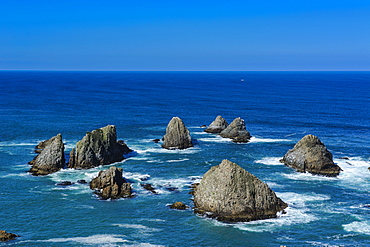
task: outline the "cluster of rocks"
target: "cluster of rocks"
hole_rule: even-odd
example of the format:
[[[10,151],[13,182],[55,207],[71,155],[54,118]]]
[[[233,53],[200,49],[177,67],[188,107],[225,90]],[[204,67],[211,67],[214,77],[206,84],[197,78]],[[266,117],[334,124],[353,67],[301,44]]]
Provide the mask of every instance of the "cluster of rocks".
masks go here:
[[[70,153],[70,158],[68,164],[68,168],[83,169],[87,169],[116,162],[120,162],[124,159],[123,155],[133,151],[122,141],[117,141],[116,127],[112,124],[107,126],[87,133],[82,140],[77,143]],[[32,166],[29,172],[34,175],[45,175],[53,173],[61,169],[66,167],[66,161],[64,151],[64,145],[62,139],[62,135],[58,134],[50,139],[39,143],[36,147],[36,153],[40,153],[29,163]]]
[[[60,134],[48,140],[40,142],[36,147],[37,156],[30,162],[31,168],[29,171],[32,175],[47,175],[58,171],[66,167],[77,169],[88,169],[102,165],[107,165],[124,160],[124,155],[133,151],[122,141],[117,141],[116,126],[109,125],[102,128],[89,132],[76,144],[76,148],[71,149],[68,165],[66,162],[64,151],[64,145],[62,139],[62,135]],[[101,171],[97,178],[93,179],[89,186],[94,189],[101,199],[114,199],[131,196],[131,185],[124,180],[121,168],[112,167],[106,171]],[[63,186],[67,186],[75,184],[69,181],[64,181],[56,185]],[[84,180],[79,180],[78,183],[88,183]]]
[[[218,134],[222,137],[224,138],[228,138],[232,139],[233,142],[240,143],[244,143],[249,142],[249,141],[251,137],[250,132],[246,130],[246,128],[244,120],[239,117],[234,119],[229,125],[225,119],[221,116],[217,116],[216,118],[204,131],[208,133],[213,133]]]
[[[195,212],[225,222],[233,222],[259,220],[277,217],[278,212],[283,212],[288,205],[284,202],[261,180],[238,165],[228,160],[223,160],[222,162],[205,173],[199,184],[194,185],[193,191]],[[70,153],[68,168],[87,169],[124,160],[123,155],[133,151],[122,141],[117,141],[115,125],[109,125],[103,128],[88,132]],[[339,166],[334,163],[332,155],[318,137],[311,135],[306,135],[292,149],[288,151],[280,161],[286,165],[295,169],[299,172],[309,172],[313,174],[328,176],[337,176],[341,170]],[[33,175],[45,175],[59,170],[65,167],[64,148],[62,136],[58,135],[46,141],[40,143],[36,148],[38,155],[29,163],[33,166],[30,171]],[[90,187],[102,200],[132,197],[132,191],[131,184],[122,177],[122,168],[113,167],[104,171],[100,171],[98,176],[91,181]],[[203,131],[218,134],[225,138],[230,138],[234,142],[248,142],[252,135],[247,131],[243,118],[235,118],[230,125],[222,116],[217,116],[215,120]],[[184,123],[179,117],[173,117],[167,126],[163,141],[162,147],[168,149],[185,149],[193,146],[194,141]],[[176,202],[168,207],[175,209],[183,210],[189,208],[183,202]],[[155,188],[150,184],[140,184],[143,188],[157,195]]]

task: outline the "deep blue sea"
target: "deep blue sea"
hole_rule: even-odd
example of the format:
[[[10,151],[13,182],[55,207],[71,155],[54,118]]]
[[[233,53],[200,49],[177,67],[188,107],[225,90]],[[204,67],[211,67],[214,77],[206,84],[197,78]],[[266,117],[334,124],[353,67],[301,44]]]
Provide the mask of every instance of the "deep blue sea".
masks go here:
[[[0,71],[0,229],[20,235],[17,240],[0,244],[0,246],[281,246],[364,246],[370,243],[370,110],[370,72],[57,72],[35,71]],[[89,181],[111,165],[87,170],[66,169],[47,176],[35,177],[26,172],[31,167],[27,164],[35,155],[33,146],[61,132],[66,146],[66,154],[89,131],[109,125],[116,125],[118,138],[124,140],[135,152],[122,162],[113,164],[124,169],[124,177],[131,181],[136,197],[110,201],[100,201],[86,183],[63,187],[55,184],[64,181],[75,182],[81,178]],[[183,211],[169,209],[168,205],[180,200],[191,207],[190,185],[200,180],[204,173],[224,159],[231,160],[266,182],[289,206],[286,213],[274,219],[234,224],[226,224],[198,216],[190,209]],[[280,163],[279,159],[306,134],[317,135],[332,153],[335,161],[344,171],[336,178],[329,178],[296,172]],[[217,115],[221,115],[230,123],[236,116],[244,119],[253,138],[246,144],[236,144],[219,136],[203,132],[201,125],[209,125]],[[194,148],[183,150],[166,150],[152,140],[163,136],[168,123],[173,116],[181,117],[197,143]],[[155,187],[159,194],[153,194],[141,187],[143,177]],[[167,191],[166,186],[177,187],[176,191]]]

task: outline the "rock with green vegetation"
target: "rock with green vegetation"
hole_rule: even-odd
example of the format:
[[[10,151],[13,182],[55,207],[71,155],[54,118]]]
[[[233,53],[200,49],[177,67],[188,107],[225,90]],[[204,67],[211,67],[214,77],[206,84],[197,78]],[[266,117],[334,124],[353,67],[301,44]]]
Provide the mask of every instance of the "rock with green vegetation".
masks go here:
[[[29,163],[32,167],[29,171],[31,174],[36,176],[41,175],[45,175],[53,173],[58,171],[65,167],[64,145],[62,139],[62,135],[58,134],[50,139],[42,142],[42,146],[38,145],[37,147],[40,151],[38,155]]]
[[[169,123],[166,129],[166,133],[164,137],[163,136],[164,143],[163,141],[162,147],[168,149],[185,149],[191,147],[193,147],[192,139],[189,131],[185,126],[182,120],[178,117],[173,117]]]
[[[96,192],[102,200],[112,199],[116,199],[130,197],[132,196],[132,191],[131,186],[122,176],[122,168],[118,168],[114,166],[104,171],[100,171],[98,176],[91,181],[90,186],[91,189],[96,190]]]
[[[85,135],[81,141],[77,142],[76,148],[71,150],[70,157],[68,167],[78,169],[87,169],[116,162],[120,162],[124,159],[123,155],[128,153],[132,151],[127,146],[123,141],[117,141],[116,127],[113,125],[108,125],[108,126],[89,132]]]
[[[228,160],[224,160],[218,165],[213,167],[205,173],[199,184],[194,187],[194,196],[195,212],[202,215],[226,222],[242,222],[265,219],[273,218],[277,217],[277,212],[282,212],[288,205],[275,195],[275,193],[262,181],[238,165]]]
[[[4,242],[16,239],[18,236],[19,238],[19,236],[15,234],[9,233],[3,230],[0,230],[0,241]]]
[[[228,124],[226,120],[221,116],[220,115],[216,117],[216,119],[203,131],[210,133],[219,133],[223,131],[223,130],[227,128]]]
[[[299,172],[308,172],[313,174],[334,177],[340,174],[341,169],[338,165],[333,162],[333,156],[327,149],[323,142],[316,136],[312,135],[306,135],[295,145],[293,149],[289,150],[280,161],[286,165],[295,169]]]
[[[246,126],[245,125],[244,120],[239,117],[233,120],[231,124],[227,126],[227,128],[223,130],[219,135],[225,138],[231,138],[233,142],[237,142],[244,143],[249,142],[249,141],[251,137],[250,132],[246,130]]]

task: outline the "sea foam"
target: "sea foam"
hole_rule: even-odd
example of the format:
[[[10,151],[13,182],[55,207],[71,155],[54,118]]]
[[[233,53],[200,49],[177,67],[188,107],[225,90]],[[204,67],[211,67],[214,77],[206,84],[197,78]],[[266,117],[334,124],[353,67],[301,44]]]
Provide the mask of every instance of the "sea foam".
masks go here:
[[[308,202],[319,201],[325,201],[330,199],[330,197],[325,195],[317,194],[313,193],[307,194],[300,194],[289,192],[284,193],[276,193],[282,200],[288,204],[284,214],[280,213],[277,214],[277,218],[255,221],[244,223],[239,223],[231,226],[233,226],[241,230],[253,232],[269,232],[280,231],[282,227],[297,224],[305,224],[314,221],[318,219],[315,215],[311,214],[308,206],[307,205]]]

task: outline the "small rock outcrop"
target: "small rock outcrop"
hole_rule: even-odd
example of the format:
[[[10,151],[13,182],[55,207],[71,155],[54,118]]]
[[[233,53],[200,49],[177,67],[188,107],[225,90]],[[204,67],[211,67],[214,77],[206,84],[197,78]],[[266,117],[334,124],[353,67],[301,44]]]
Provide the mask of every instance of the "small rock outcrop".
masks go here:
[[[53,173],[65,167],[64,145],[63,143],[61,134],[57,134],[59,135],[55,136],[48,140],[40,143],[37,147],[39,151],[40,150],[38,155],[29,163],[32,167],[29,171],[31,174],[36,176],[41,175],[45,175]],[[39,145],[42,144],[42,146]]]
[[[219,115],[219,116],[215,117],[217,118],[203,131],[210,133],[220,133],[229,126],[227,122],[223,117]]]
[[[285,209],[288,205],[280,199],[276,195],[266,184],[250,173],[236,164],[227,160],[223,160],[220,165],[212,167],[204,176],[198,185],[194,187],[194,196],[195,212],[225,222],[241,222],[273,218],[277,217],[276,213]]]
[[[18,237],[19,237],[19,236],[15,234],[9,233],[3,230],[0,230],[0,241],[4,242],[7,241],[13,240]]]
[[[122,168],[118,168],[113,166],[108,169],[104,171],[100,171],[98,176],[91,181],[90,186],[91,190],[96,190],[96,192],[102,200],[113,199],[124,198],[132,196],[132,191],[131,186],[122,176]]]
[[[164,143],[163,141],[162,147],[168,149],[185,149],[191,147],[193,147],[192,139],[189,131],[185,126],[182,120],[178,117],[173,117],[169,123],[166,129],[166,133],[164,137],[163,136]]]
[[[85,135],[81,141],[77,142],[76,146],[77,147],[70,152],[70,157],[68,167],[70,168],[83,169],[87,169],[116,162],[120,162],[124,159],[123,155],[128,153],[132,151],[127,146],[123,141],[117,141],[116,127],[113,125],[108,125],[108,126],[89,132]]]
[[[239,117],[233,120],[231,124],[227,126],[227,128],[223,130],[219,135],[225,138],[231,138],[233,142],[240,142],[245,143],[249,141],[251,137],[250,132],[247,131],[246,128],[244,121],[244,120]]]
[[[186,210],[188,207],[182,202],[176,202],[172,204],[169,206],[171,209],[183,210]]]
[[[328,151],[326,147],[319,138],[313,135],[306,135],[295,145],[293,149],[289,150],[280,161],[286,165],[295,169],[299,172],[307,172],[318,175],[322,175],[331,177],[339,175],[341,168],[333,162],[333,158],[332,154]]]

